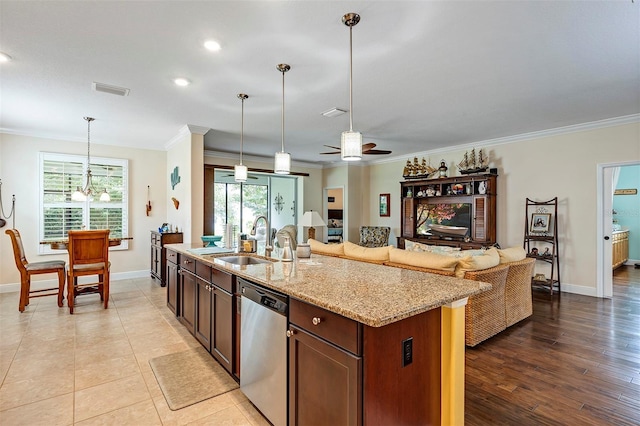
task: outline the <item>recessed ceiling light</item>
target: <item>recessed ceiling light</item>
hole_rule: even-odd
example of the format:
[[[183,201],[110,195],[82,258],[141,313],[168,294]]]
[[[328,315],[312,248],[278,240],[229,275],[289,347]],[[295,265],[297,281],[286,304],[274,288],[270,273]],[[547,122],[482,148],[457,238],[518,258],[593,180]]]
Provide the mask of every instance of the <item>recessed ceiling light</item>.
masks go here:
[[[335,108],[335,107],[321,113],[321,115],[325,116],[326,117],[334,117],[339,116],[346,113],[348,111],[337,108]]]
[[[174,83],[179,86],[183,86],[181,87],[187,86],[191,83],[190,82],[188,79],[184,78],[176,78],[175,80],[174,78]]]
[[[216,41],[212,40],[209,40],[204,43],[204,47],[209,50],[215,52],[221,50],[221,48],[220,44]]]
[[[12,60],[12,57],[9,55],[3,52],[0,52],[0,63],[8,62]]]

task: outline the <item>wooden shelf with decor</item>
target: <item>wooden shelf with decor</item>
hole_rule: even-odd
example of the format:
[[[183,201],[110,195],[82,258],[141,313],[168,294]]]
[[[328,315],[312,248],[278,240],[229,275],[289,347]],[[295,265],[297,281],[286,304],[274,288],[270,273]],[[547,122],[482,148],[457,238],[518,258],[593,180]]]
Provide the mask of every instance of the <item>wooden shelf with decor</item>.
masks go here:
[[[550,273],[548,278],[544,273],[536,273],[535,270],[532,279],[532,286],[543,288],[553,294],[555,288],[559,294],[561,290],[560,273],[560,267],[558,246],[558,199],[556,197],[547,201],[535,201],[527,198],[525,208],[525,223],[523,247],[527,253],[527,257],[536,259],[538,261],[550,265]]]
[[[490,246],[496,243],[496,220],[497,174],[489,173],[442,178],[408,180],[401,183],[401,235],[398,239],[398,248],[404,248],[404,240],[410,240],[432,245],[443,245],[470,249]]]

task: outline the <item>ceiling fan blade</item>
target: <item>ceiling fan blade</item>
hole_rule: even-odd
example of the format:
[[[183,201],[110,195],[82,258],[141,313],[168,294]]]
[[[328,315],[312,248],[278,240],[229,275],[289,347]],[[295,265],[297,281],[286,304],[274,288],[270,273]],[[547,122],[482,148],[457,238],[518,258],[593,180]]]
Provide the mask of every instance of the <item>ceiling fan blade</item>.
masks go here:
[[[323,145],[326,147],[327,147],[340,151],[341,149],[342,148],[328,145]]]
[[[319,154],[339,154],[342,152],[338,151],[334,151],[336,152],[323,152]]]
[[[362,152],[367,151],[376,147],[376,144],[374,143],[366,143],[362,145]]]
[[[376,150],[372,149],[372,150],[363,151],[363,155],[364,154],[370,155],[368,154],[377,155],[382,155],[391,154],[392,152],[393,151],[385,150]]]

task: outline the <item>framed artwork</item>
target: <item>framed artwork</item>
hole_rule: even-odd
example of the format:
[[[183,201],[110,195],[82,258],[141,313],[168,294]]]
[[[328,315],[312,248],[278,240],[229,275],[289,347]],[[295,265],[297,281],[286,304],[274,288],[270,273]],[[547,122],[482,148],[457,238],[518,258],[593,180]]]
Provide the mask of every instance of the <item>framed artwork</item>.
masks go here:
[[[550,227],[551,215],[550,213],[533,213],[531,218],[530,231],[536,233],[549,232]]]
[[[379,208],[380,216],[383,217],[389,217],[390,215],[390,194],[386,193],[388,194],[380,194],[379,199]]]

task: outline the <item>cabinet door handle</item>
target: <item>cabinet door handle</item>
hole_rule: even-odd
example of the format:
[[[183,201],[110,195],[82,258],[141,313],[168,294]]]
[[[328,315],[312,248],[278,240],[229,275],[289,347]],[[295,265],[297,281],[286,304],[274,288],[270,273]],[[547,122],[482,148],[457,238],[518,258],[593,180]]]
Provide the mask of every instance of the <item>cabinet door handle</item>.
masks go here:
[[[314,317],[312,320],[313,325],[318,326],[321,322],[321,318],[317,317]]]
[[[286,332],[286,336],[290,338],[291,337],[295,334],[295,331],[291,330],[287,330]]]
[[[184,260],[183,263],[183,264],[187,265],[191,263],[192,263],[192,262],[188,260]]]

